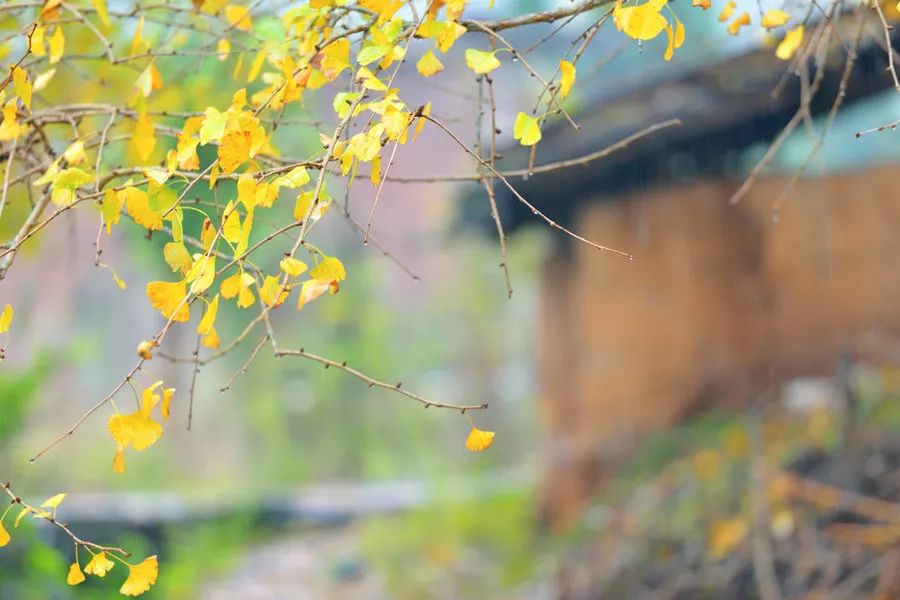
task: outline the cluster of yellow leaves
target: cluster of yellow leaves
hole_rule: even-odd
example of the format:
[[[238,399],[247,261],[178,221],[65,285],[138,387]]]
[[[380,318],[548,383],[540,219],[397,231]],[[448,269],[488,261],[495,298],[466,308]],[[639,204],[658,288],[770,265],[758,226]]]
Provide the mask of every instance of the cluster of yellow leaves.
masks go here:
[[[623,6],[623,0],[617,0],[613,13],[614,22],[618,30],[623,32],[631,38],[644,41],[654,39],[666,30],[668,42],[664,57],[667,61],[671,59],[675,50],[683,44],[685,36],[684,26],[668,5],[668,0],[650,0],[643,4],[628,6]],[[664,8],[668,8],[674,22],[670,22],[662,13]]]
[[[117,473],[121,474],[125,472],[125,462],[124,453],[126,448],[130,446],[136,451],[142,451],[154,444],[161,436],[163,432],[162,426],[156,421],[152,419],[152,412],[155,406],[160,403],[160,395],[155,392],[159,389],[163,390],[160,411],[163,419],[168,419],[171,411],[171,404],[175,391],[174,387],[162,389],[163,381],[158,381],[143,390],[139,408],[135,412],[123,415],[118,412],[108,419],[108,427],[111,435],[116,444],[116,451],[113,461],[113,470]]]
[[[131,564],[112,553],[102,550],[95,550],[84,544],[79,547],[89,551],[91,558],[82,571],[77,555],[77,544],[75,561],[69,566],[66,582],[71,586],[78,585],[86,580],[85,574],[102,578],[114,568],[115,564],[110,556],[128,567],[129,573],[119,591],[125,596],[138,596],[149,590],[158,578],[158,565],[156,556],[152,556],[137,564]],[[55,521],[57,517],[57,509],[66,497],[67,493],[59,493],[47,499],[37,509],[22,503],[22,508],[14,523],[16,529],[24,517],[31,514],[34,518]],[[0,516],[0,548],[10,544],[11,537],[4,524],[7,515],[16,503],[12,503]]]
[[[157,556],[151,556],[137,564],[132,564],[117,557],[114,557],[128,567],[129,573],[119,590],[122,595],[129,596],[138,596],[148,591],[157,580],[159,571]],[[78,559],[70,565],[67,580],[68,585],[73,586],[78,585],[86,580],[85,574],[102,578],[116,565],[108,556],[115,556],[104,551],[96,552],[89,550],[92,557],[82,572]]]

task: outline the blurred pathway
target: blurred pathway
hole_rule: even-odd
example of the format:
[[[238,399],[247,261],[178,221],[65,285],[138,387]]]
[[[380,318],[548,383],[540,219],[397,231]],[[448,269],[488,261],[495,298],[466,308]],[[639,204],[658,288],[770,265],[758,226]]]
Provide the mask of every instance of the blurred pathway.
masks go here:
[[[236,570],[226,577],[203,586],[197,596],[202,600],[265,600],[344,599],[365,600],[387,598],[388,594],[376,575],[366,569],[359,543],[358,532],[354,525],[310,532],[301,532],[248,549]]]

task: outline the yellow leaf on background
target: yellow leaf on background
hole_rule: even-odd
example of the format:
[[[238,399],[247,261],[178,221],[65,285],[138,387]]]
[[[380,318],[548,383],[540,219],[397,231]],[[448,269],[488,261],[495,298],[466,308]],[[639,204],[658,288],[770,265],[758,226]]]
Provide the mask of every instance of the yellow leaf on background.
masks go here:
[[[218,41],[217,46],[217,57],[219,61],[226,61],[231,51],[231,42],[227,38],[223,38]]]
[[[119,222],[121,210],[123,206],[125,195],[120,193],[116,193],[113,189],[107,187],[101,206],[101,212],[108,236],[111,233],[112,225]]]
[[[123,447],[119,446],[114,456],[113,463],[113,471],[118,474],[124,474],[126,469],[124,455],[124,451]]]
[[[17,516],[14,525],[15,528],[19,528],[18,527],[23,518],[32,512],[29,508],[23,506],[22,510],[20,512]]]
[[[230,243],[235,244],[239,241],[242,232],[239,214],[229,203],[224,212],[226,216],[222,225],[222,236]]]
[[[733,13],[737,6],[735,0],[729,0],[728,2],[720,13],[717,19],[721,22],[724,22],[730,19]]]
[[[33,92],[39,92],[46,88],[50,81],[56,73],[56,69],[54,68],[46,71],[40,74],[35,78],[33,86]]]
[[[278,277],[270,275],[265,278],[263,285],[259,288],[259,296],[263,303],[269,306],[276,307],[282,304],[289,294],[289,290],[283,289]]]
[[[145,111],[142,111],[139,116],[135,124],[132,139],[132,144],[141,160],[146,163],[155,148],[156,142],[155,130],[152,122],[147,115]]]
[[[212,349],[217,349],[220,345],[220,338],[216,330],[212,329],[209,334],[208,334],[202,338],[201,343],[206,347]]]
[[[187,294],[185,281],[174,282],[152,281],[147,284],[146,293],[152,306],[158,310],[168,319],[178,322],[183,322],[189,320],[189,306],[187,302],[183,302]]]
[[[116,564],[108,558],[104,550],[93,555],[91,560],[88,563],[84,569],[84,573],[103,578]]]
[[[738,16],[733,22],[728,25],[727,30],[731,35],[738,35],[742,27],[747,26],[751,24],[751,18],[748,12],[745,11]]]
[[[242,31],[251,31],[252,27],[252,19],[249,13],[249,7],[238,5],[227,5],[224,10],[224,14],[226,19],[231,26]]]
[[[708,546],[708,550],[711,557],[716,560],[723,558],[729,554],[742,543],[747,536],[749,531],[747,520],[740,517],[736,517],[731,519],[713,522],[710,526]]]
[[[790,19],[790,15],[785,11],[778,9],[771,9],[764,14],[761,21],[761,25],[766,29],[770,29],[782,26]]]
[[[133,37],[130,52],[130,56],[134,57],[146,53],[149,49],[149,45],[142,37],[142,32],[144,21],[144,16],[142,15],[137,23]]]
[[[280,267],[282,271],[292,277],[297,277],[307,270],[307,266],[304,262],[292,257],[286,257],[280,261]]]
[[[64,54],[65,44],[65,37],[61,27],[57,26],[54,33],[48,40],[49,54],[49,61],[51,64],[55,64],[59,62]]]
[[[67,494],[65,493],[62,493],[54,495],[45,501],[39,506],[42,508],[47,508],[54,509],[58,507],[60,503],[64,500]]]
[[[51,201],[58,206],[66,206],[71,205],[76,199],[75,190],[79,187],[93,181],[93,176],[76,167],[60,170],[54,178],[52,188]]]
[[[200,143],[204,145],[211,141],[217,141],[221,139],[224,134],[228,121],[229,113],[223,113],[212,107],[207,107],[199,131]]]
[[[0,520],[0,547],[6,546],[11,541],[11,537],[7,530]]]
[[[85,576],[77,562],[75,562],[70,565],[69,571],[67,577],[67,584],[71,586],[75,586],[85,581]]]
[[[641,5],[622,7],[622,0],[618,0],[614,8],[614,22],[618,30],[623,31],[626,35],[638,40],[650,40],[658,36],[667,27],[667,20],[659,13],[666,4],[666,0],[651,0]]]
[[[264,65],[267,54],[265,50],[259,51],[251,64],[247,77],[247,83],[250,83],[256,80]]]
[[[164,419],[169,419],[171,412],[171,404],[176,388],[167,388],[163,390],[163,397],[161,407],[161,413]]]
[[[5,105],[3,111],[3,121],[0,125],[0,141],[9,141],[15,139],[27,131],[27,126],[18,124],[17,109],[17,102],[15,98],[11,98]]]
[[[326,256],[310,271],[309,275],[314,279],[322,281],[341,281],[346,279],[346,271],[344,266],[340,260],[334,257]]]
[[[804,26],[800,25],[794,29],[788,31],[784,38],[779,44],[776,49],[776,57],[782,60],[790,60],[803,42],[804,32]]]
[[[496,432],[481,430],[473,426],[467,437],[465,444],[466,448],[473,452],[479,452],[484,450],[492,445]]]
[[[523,146],[530,146],[536,144],[542,137],[540,129],[536,118],[528,115],[523,112],[519,112],[514,125],[514,139],[519,140]]]
[[[418,72],[425,77],[430,77],[443,70],[444,66],[431,50],[430,50],[417,61],[416,66]]]
[[[211,286],[215,277],[216,267],[216,260],[215,256],[200,254],[194,254],[194,262],[190,270],[186,276],[186,280],[191,282],[190,291],[191,294],[200,294]]]
[[[192,259],[186,247],[183,242],[170,242],[165,245],[163,250],[164,258],[166,262],[173,272],[178,272],[184,275],[189,271],[192,264]]]
[[[208,218],[204,220],[201,233],[201,242],[205,251],[209,251],[216,237],[216,229],[212,226],[212,222]]]
[[[14,313],[12,306],[10,304],[6,304],[3,310],[0,314],[0,334],[7,332],[9,329],[13,319]]]
[[[350,51],[350,42],[346,37],[342,37],[325,47],[322,51],[321,71],[329,81],[333,80],[338,77],[343,70],[351,67],[349,55]]]
[[[86,158],[83,141],[77,141],[68,146],[63,155],[66,161],[71,165],[77,165],[86,160]]]
[[[206,311],[199,324],[196,332],[201,335],[206,335],[212,330],[215,323],[218,308],[219,294],[216,294],[213,299],[209,304]]]
[[[564,60],[559,62],[559,66],[561,71],[560,88],[560,98],[565,98],[569,93],[573,84],[574,84],[576,77],[576,67],[569,61]]]
[[[482,51],[470,48],[465,51],[465,59],[467,66],[477,74],[485,74],[490,72],[501,66],[500,62],[496,57],[496,52],[486,51]]]
[[[31,111],[32,85],[30,81],[29,82],[27,72],[20,65],[13,68],[13,81],[14,93],[22,100],[23,104],[27,110]]]
[[[138,77],[135,83],[135,87],[145,98],[150,96],[153,91],[162,88],[164,84],[161,73],[152,62]]]
[[[156,556],[151,556],[137,565],[128,564],[129,568],[129,575],[119,590],[121,594],[128,596],[138,596],[148,591],[158,578],[158,562]]]
[[[161,230],[163,225],[161,213],[151,208],[149,195],[144,191],[133,187],[129,187],[119,192],[124,199],[124,204],[127,211],[136,222],[149,230]]]
[[[100,20],[104,27],[109,28],[110,26],[110,21],[108,12],[106,4],[106,0],[93,0],[93,4]]]
[[[45,28],[42,26],[36,26],[31,36],[30,43],[31,53],[36,56],[42,57],[46,55],[45,40]]]
[[[305,305],[321,296],[331,288],[331,281],[313,279],[302,283],[301,290],[298,299],[297,309],[301,310]]]

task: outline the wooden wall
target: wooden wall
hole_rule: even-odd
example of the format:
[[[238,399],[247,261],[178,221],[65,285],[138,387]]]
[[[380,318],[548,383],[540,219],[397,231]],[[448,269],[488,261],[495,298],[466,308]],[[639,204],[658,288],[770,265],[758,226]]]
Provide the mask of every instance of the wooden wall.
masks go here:
[[[542,417],[546,427],[545,454],[547,458],[543,518],[557,527],[571,523],[606,476],[654,430],[664,428],[707,406],[750,402],[788,378],[833,372],[839,352],[866,353],[876,340],[891,340],[900,335],[900,179],[896,166],[801,181],[781,206],[779,221],[773,222],[773,207],[787,181],[776,178],[758,181],[741,203],[730,207],[728,199],[738,183],[707,182],[592,203],[583,212],[574,229],[591,240],[636,254],[633,262],[580,245],[562,247],[546,266],[542,290],[540,363]]]

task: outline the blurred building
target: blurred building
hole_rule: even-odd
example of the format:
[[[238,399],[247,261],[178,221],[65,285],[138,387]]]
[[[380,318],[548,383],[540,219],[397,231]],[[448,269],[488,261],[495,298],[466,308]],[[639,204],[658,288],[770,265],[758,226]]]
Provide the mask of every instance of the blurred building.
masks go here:
[[[794,115],[802,100],[801,79],[791,74],[792,67],[763,48],[663,81],[658,80],[588,102],[575,117],[582,130],[577,132],[562,119],[546,129],[538,150],[538,165],[576,158],[601,150],[649,126],[677,118],[681,125],[664,127],[590,163],[511,180],[517,189],[544,213],[592,241],[635,254],[633,261],[580,244],[554,230],[555,247],[543,274],[539,354],[542,417],[546,433],[545,518],[558,526],[572,522],[607,475],[650,433],[676,423],[696,411],[716,405],[755,402],[788,378],[833,371],[839,355],[886,351],[900,333],[900,236],[900,204],[895,165],[869,165],[839,172],[819,168],[817,153],[786,174],[761,176],[738,203],[728,203],[753,166]],[[824,65],[822,84],[796,129],[812,152],[838,97],[845,107],[892,87],[885,50],[874,44],[861,49],[851,74],[842,86],[845,53],[836,51]],[[527,223],[546,226],[497,183],[501,211],[508,233]],[[854,155],[865,142],[848,135],[827,138],[829,150]],[[506,165],[517,168],[528,160],[524,152],[510,150]]]

